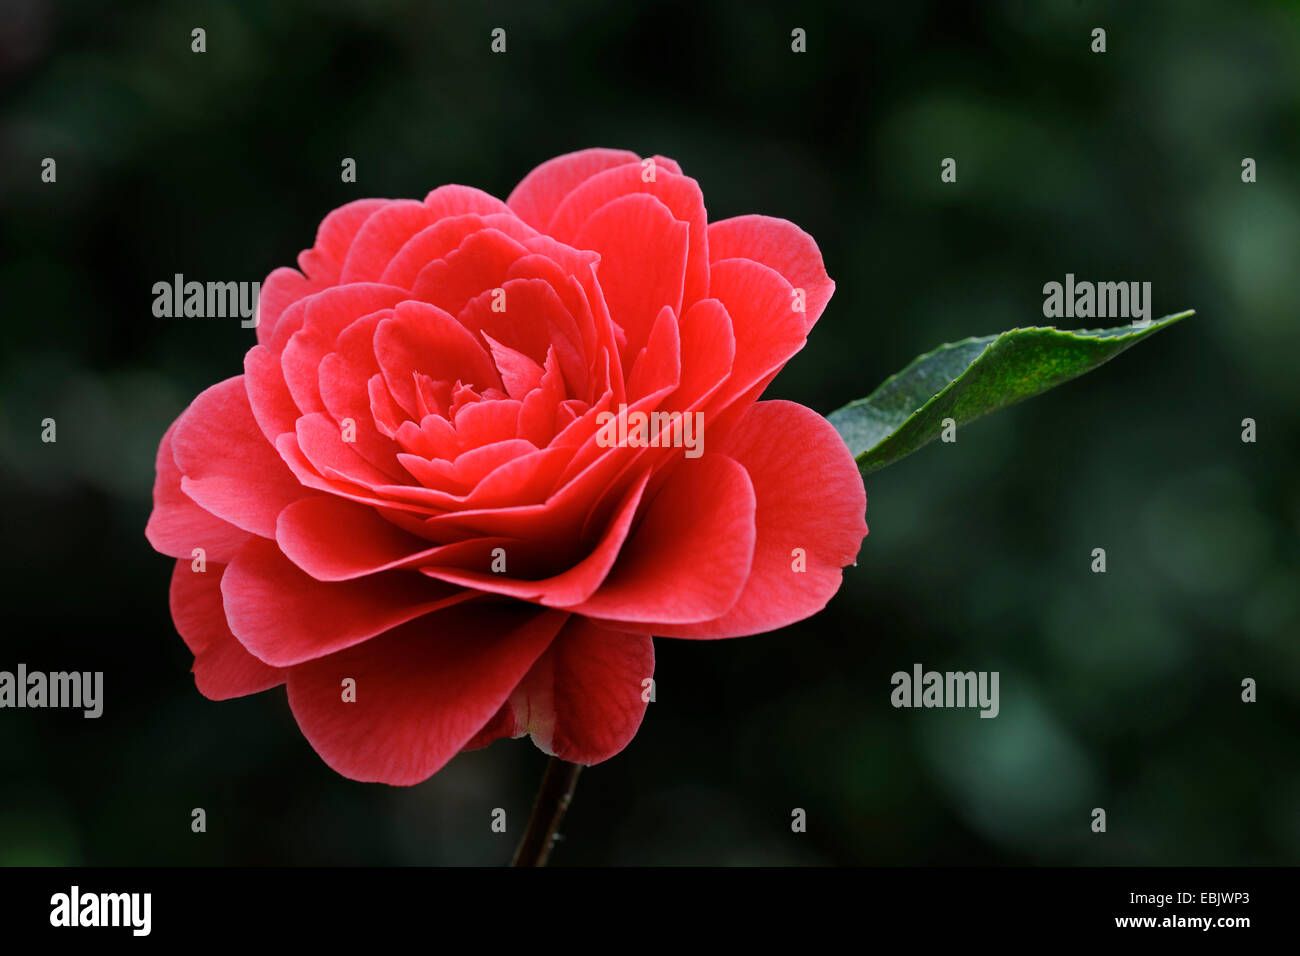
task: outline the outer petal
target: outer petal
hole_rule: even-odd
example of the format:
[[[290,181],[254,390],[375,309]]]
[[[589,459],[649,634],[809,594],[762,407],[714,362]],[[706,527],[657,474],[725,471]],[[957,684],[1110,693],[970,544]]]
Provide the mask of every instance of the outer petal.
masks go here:
[[[805,328],[809,330],[821,314],[834,291],[835,285],[826,272],[822,256],[814,238],[788,220],[758,215],[746,215],[711,223],[708,228],[710,261],[715,262],[730,258],[747,258],[767,266],[782,275],[793,288],[805,290]]]
[[[783,401],[766,401],[753,405],[730,434],[722,439],[718,448],[744,466],[753,482],[756,503],[757,540],[752,570],[744,590],[733,608],[716,620],[705,623],[659,627],[654,632],[660,636],[710,638],[741,636],[772,630],[806,618],[821,610],[840,587],[843,567],[854,562],[867,529],[863,516],[867,502],[861,476],[853,457],[836,431],[825,419],[801,405]],[[806,571],[795,571],[795,548],[805,553]]]
[[[704,299],[695,303],[682,317],[679,324],[681,373],[678,391],[672,397],[672,406],[690,410],[720,389],[731,375],[737,348],[731,319],[724,306],[715,299]]]
[[[269,666],[251,654],[241,646],[229,629],[222,604],[220,582],[225,570],[225,565],[209,563],[204,572],[195,572],[188,561],[180,560],[174,569],[170,591],[171,611],[177,630],[195,657],[193,672],[198,690],[209,699],[221,700],[253,694],[284,683],[286,675],[283,670]]]
[[[507,205],[497,198],[477,188],[453,184],[437,187],[425,196],[424,202],[432,220],[468,214],[492,215],[505,214],[510,211]]]
[[[293,268],[281,267],[272,271],[262,283],[258,305],[256,335],[259,343],[263,345],[270,342],[281,314],[292,304],[321,290],[324,286],[309,279]]]
[[[253,414],[268,442],[273,444],[280,434],[294,431],[295,422],[302,412],[294,402],[286,384],[278,356],[265,346],[260,345],[246,352],[244,363],[245,373],[244,377],[245,387]]]
[[[264,537],[274,537],[276,517],[282,508],[306,494],[261,430],[252,414],[242,374],[216,384],[199,395],[177,422],[172,442],[176,465],[184,476],[180,489],[205,510],[245,530]]]
[[[330,495],[321,495],[296,502],[281,513],[277,531],[277,543],[287,558],[316,580],[324,582],[347,581],[401,568],[413,568],[436,561],[441,557],[462,562],[477,559],[485,566],[490,563],[492,548],[514,544],[509,538],[489,538],[467,539],[459,543],[433,546],[384,519],[376,509]]]
[[[566,615],[519,604],[479,605],[417,620],[354,648],[293,668],[287,680],[290,706],[307,740],[330,767],[353,780],[405,785],[419,783],[438,770],[490,721],[562,626]],[[344,700],[343,680],[355,681],[355,701]]]
[[[172,438],[180,419],[168,428],[160,443],[156,459],[156,474],[153,492],[154,507],[144,532],[151,545],[161,553],[178,558],[189,558],[195,548],[204,548],[206,560],[222,563],[227,562],[248,537],[248,533],[232,524],[205,511],[181,490],[182,475],[175,462],[172,450]]]
[[[653,181],[644,181],[640,166],[621,166],[596,174],[572,191],[557,208],[546,231],[554,238],[571,245],[587,219],[608,202],[628,194],[649,193],[665,205],[674,217],[689,224],[689,249],[684,285],[684,306],[708,294],[709,282],[707,215],[699,186],[693,179],[659,168]]]
[[[614,199],[597,210],[583,223],[574,240],[578,247],[597,251],[602,256],[597,273],[612,318],[627,335],[626,353],[630,361],[646,343],[652,326],[661,309],[666,306],[680,315],[688,255],[688,225],[674,218],[667,206],[653,196],[643,193],[634,193]]]
[[[340,275],[340,283],[375,281],[382,275],[386,267],[409,239],[432,223],[432,216],[425,204],[411,200],[399,200],[390,203],[370,216],[358,231],[343,263]]]
[[[290,305],[335,283],[338,279],[342,263],[359,229],[371,215],[390,201],[382,199],[362,199],[346,204],[327,215],[319,227],[314,247],[301,253],[298,260],[302,273],[288,267],[274,270],[263,283],[258,312],[257,341],[264,345],[271,343],[280,316]]]
[[[344,262],[358,234],[369,218],[380,209],[392,204],[393,200],[372,198],[352,201],[338,208],[327,215],[318,229],[313,249],[299,256],[299,265],[310,278],[330,284],[337,282]]]
[[[578,614],[624,622],[637,622],[657,628],[660,623],[693,623],[718,618],[736,602],[749,575],[754,543],[754,492],[744,468],[729,458],[711,453],[697,460],[684,460],[651,504],[603,585],[586,601],[569,609]]]
[[[315,580],[294,565],[273,542],[253,537],[234,559],[220,582],[228,622],[233,633],[250,652],[271,665],[285,667],[338,652],[418,617],[470,598],[472,593],[428,580],[412,572],[391,572],[359,580],[327,583]]]
[[[572,190],[595,174],[616,166],[640,162],[637,154],[625,150],[594,148],[561,155],[538,166],[519,183],[507,199],[507,205],[525,222],[537,229],[544,230],[557,207]]]
[[[750,260],[728,259],[716,263],[712,266],[710,295],[724,305],[732,321],[735,347],[732,371],[726,382],[710,399],[710,406],[715,414],[733,404],[744,400],[752,389],[766,384],[806,342],[804,316],[792,310],[792,288],[786,280],[772,269]]]
[[[654,663],[653,643],[649,635],[615,632],[582,617],[572,617],[542,658],[538,660],[509,701],[514,719],[510,735],[530,734],[539,748],[566,761],[587,765],[602,762],[624,749],[640,727],[647,705],[645,681],[653,677]]]

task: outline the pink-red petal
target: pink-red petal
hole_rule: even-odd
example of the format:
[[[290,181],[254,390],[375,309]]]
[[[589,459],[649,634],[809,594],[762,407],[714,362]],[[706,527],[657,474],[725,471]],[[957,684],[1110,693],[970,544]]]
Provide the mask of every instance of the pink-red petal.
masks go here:
[[[221,563],[227,562],[249,536],[248,532],[206,511],[181,490],[182,475],[175,462],[172,450],[172,438],[178,423],[174,422],[162,437],[156,457],[156,473],[153,494],[154,505],[145,530],[146,537],[154,548],[161,553],[178,558],[191,558],[195,549],[202,549],[205,560]]]
[[[713,263],[730,258],[750,259],[771,268],[783,276],[793,288],[804,290],[805,330],[810,329],[820,316],[833,293],[835,285],[827,274],[821,253],[813,237],[787,220],[759,215],[746,215],[711,223],[708,228],[710,258]]]
[[[823,417],[800,405],[783,401],[766,401],[753,404],[732,432],[719,440],[718,449],[744,466],[755,488],[757,535],[752,569],[740,598],[726,614],[711,622],[666,626],[654,631],[659,636],[710,638],[741,636],[768,631],[802,620],[822,610],[841,585],[842,568],[854,562],[867,529],[863,516],[867,504],[862,479],[854,459],[835,429]]]
[[[220,582],[225,570],[225,565],[209,563],[203,572],[193,570],[191,562],[179,560],[174,570],[170,590],[171,613],[178,632],[195,658],[192,670],[199,693],[213,700],[223,700],[256,693],[285,683],[285,671],[268,665],[251,654],[238,642],[228,627],[222,603]]]
[[[744,589],[752,562],[755,537],[755,496],[750,480],[741,464],[720,454],[706,454],[702,458],[682,461],[647,510],[603,585],[586,601],[569,609],[587,616],[633,624],[692,623],[716,619],[732,607]]]
[[[557,240],[574,245],[574,240],[588,219],[610,201],[629,194],[648,193],[664,204],[675,218],[689,224],[689,248],[684,284],[684,304],[688,305],[708,294],[710,272],[707,229],[707,215],[699,185],[692,179],[661,167],[656,169],[654,180],[648,181],[641,164],[619,166],[594,175],[572,191],[559,205],[545,231]]]
[[[653,324],[661,309],[667,307],[680,315],[689,249],[687,224],[677,220],[667,206],[653,195],[635,193],[613,199],[587,217],[574,237],[574,245],[598,252],[602,257],[596,272],[612,318],[627,335],[625,368],[645,344]]]
[[[573,616],[510,698],[512,725],[496,727],[512,736],[529,733],[539,749],[570,762],[586,765],[598,764],[623,750],[638,731],[646,711],[654,668],[653,642],[649,635],[613,631],[585,618]]]
[[[342,775],[358,781],[410,785],[426,780],[464,747],[495,715],[565,622],[565,614],[518,604],[471,606],[417,620],[349,650],[293,668],[288,677],[289,704],[307,740],[327,764]],[[355,691],[355,699],[344,693],[346,680]]]
[[[276,667],[287,667],[334,653],[364,641],[412,619],[466,600],[470,596],[461,590],[429,580],[412,572],[396,571],[357,580],[326,583],[315,580],[290,561],[273,541],[253,537],[235,556],[222,578],[221,586],[228,625],[243,646],[260,659]]]
[[[614,167],[639,162],[637,154],[624,150],[601,148],[591,148],[562,155],[543,163],[530,172],[515,188],[507,199],[507,205],[525,222],[537,229],[544,230],[557,207],[572,190],[595,174]]]
[[[306,493],[268,441],[252,414],[242,374],[216,384],[200,394],[178,420],[172,439],[175,462],[182,475],[181,490],[205,510],[245,530],[264,537],[274,537],[276,517],[281,509]]]

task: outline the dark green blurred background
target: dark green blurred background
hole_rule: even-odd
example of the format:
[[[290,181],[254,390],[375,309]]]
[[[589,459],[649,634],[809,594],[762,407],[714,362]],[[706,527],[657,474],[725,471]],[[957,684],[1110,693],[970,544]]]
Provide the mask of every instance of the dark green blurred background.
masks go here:
[[[986,421],[867,480],[869,537],[828,611],[768,636],[713,643],[658,641],[657,700],[627,751],[583,775],[554,863],[1294,863],[1300,860],[1300,491],[1300,13],[1292,3],[1064,2],[765,4],[435,4],[389,1],[6,3],[0,21],[0,289],[0,479],[3,483],[1,668],[106,670],[106,714],[0,710],[0,863],[497,863],[509,860],[546,758],[527,741],[499,742],[408,790],[353,783],[328,770],[298,733],[281,690],[218,705],[198,695],[166,605],[171,564],[144,541],[157,439],[202,388],[238,372],[253,335],[236,321],[154,319],[151,286],[179,272],[201,280],[255,280],[295,259],[327,211],[359,196],[416,197],[450,181],[504,195],[539,161],[595,144],[673,156],[701,183],[712,220],[754,211],[789,218],[816,236],[838,290],[810,342],[768,391],[830,413],[938,342],[1043,322],[1042,285],[1072,272],[1081,279],[1152,281],[1156,316],[1193,307],[1198,314],[1079,381]],[[1000,670],[1001,716],[891,708],[889,675],[918,662],[939,670]],[[358,160],[359,184],[340,183],[342,157]],[[1259,703],[1240,702],[1241,678],[1259,680]],[[57,185],[38,181],[44,156],[58,159]],[[958,183],[940,183],[940,159],[958,159]],[[58,444],[40,443],[43,417],[58,419]],[[507,54],[488,52],[493,27],[507,29]],[[1090,573],[1092,548],[1107,549],[1109,573]],[[1089,831],[1092,807],[1108,810],[1108,833]],[[509,834],[489,831],[494,807],[508,810]],[[208,833],[190,833],[192,807],[207,809]],[[1107,29],[1108,53],[1088,51],[1094,26]],[[189,52],[193,27],[207,29],[207,54]],[[808,833],[790,833],[793,807],[808,811]],[[790,52],[792,28],[807,29],[808,53]],[[1242,418],[1258,420],[1258,443],[1241,443]],[[1258,183],[1240,182],[1245,156],[1258,161]]]

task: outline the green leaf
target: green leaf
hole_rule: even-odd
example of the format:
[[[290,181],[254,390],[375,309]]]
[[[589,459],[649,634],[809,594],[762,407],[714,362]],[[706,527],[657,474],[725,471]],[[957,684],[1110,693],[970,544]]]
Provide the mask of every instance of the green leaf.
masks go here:
[[[1143,326],[1134,324],[1103,330],[1064,331],[1053,328],[1025,328],[944,345],[923,355],[879,386],[873,393],[834,412],[829,417],[856,458],[865,475],[910,454],[940,435],[945,417],[961,425],[1035,395],[1093,370],[1139,341],[1194,313],[1190,310],[1161,318]]]

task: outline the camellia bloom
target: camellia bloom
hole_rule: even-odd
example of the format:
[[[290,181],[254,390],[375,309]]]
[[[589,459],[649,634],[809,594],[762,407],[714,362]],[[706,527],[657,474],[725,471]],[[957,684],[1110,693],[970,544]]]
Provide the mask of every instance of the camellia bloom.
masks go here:
[[[526,733],[546,752],[582,765],[603,761],[627,745],[644,716],[653,666],[652,636],[703,639],[751,635],[806,618],[826,606],[866,534],[864,485],[850,452],[826,419],[797,404],[756,399],[803,342],[834,290],[814,239],[784,220],[749,215],[708,224],[700,188],[669,159],[598,148],[555,158],[530,173],[504,202],[472,188],[445,185],[419,201],[360,200],[330,213],[295,269],[277,268],[263,284],[257,338],[240,374],[202,392],[161,438],[148,540],[178,560],[170,586],[173,620],[193,654],[196,685],[208,698],[227,699],[286,684],[290,706],[307,740],[333,769],[353,779],[409,785],[427,778],[460,751]]]

